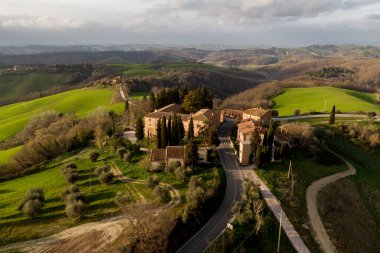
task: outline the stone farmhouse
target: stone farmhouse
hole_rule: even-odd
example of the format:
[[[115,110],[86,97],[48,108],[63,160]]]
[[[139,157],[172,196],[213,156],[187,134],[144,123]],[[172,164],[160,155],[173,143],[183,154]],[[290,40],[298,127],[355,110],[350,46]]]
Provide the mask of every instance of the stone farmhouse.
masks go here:
[[[258,108],[251,108],[253,109],[248,109],[244,111],[243,110],[243,115],[242,120],[252,119],[254,121],[260,123],[264,126],[268,126],[272,117],[271,111]]]
[[[156,170],[162,165],[166,166],[174,162],[179,162],[184,167],[185,147],[183,146],[167,146],[166,148],[160,149],[154,149],[152,150],[150,160],[151,170]]]
[[[163,117],[167,119],[175,114],[180,117],[183,123],[186,133],[188,130],[190,118],[191,117],[193,118],[194,130],[194,135],[198,136],[202,130],[204,130],[210,127],[218,128],[222,120],[220,111],[212,109],[203,109],[193,114],[187,114],[181,113],[183,107],[179,104],[171,104],[146,115],[144,118],[145,126],[145,136],[153,137],[157,135],[157,121]]]

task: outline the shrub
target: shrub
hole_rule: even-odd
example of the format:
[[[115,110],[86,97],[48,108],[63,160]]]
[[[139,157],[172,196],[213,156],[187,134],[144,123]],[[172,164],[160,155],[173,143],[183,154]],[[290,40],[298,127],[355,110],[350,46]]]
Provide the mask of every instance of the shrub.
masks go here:
[[[123,147],[117,149],[117,153],[120,159],[123,159],[125,154],[127,153],[127,149]]]
[[[99,152],[95,151],[94,151],[90,153],[89,158],[91,162],[96,162],[100,155],[99,156]]]
[[[166,166],[165,171],[165,172],[170,173],[174,173],[177,168],[181,167],[181,163],[178,161],[174,161],[176,162],[172,162]]]
[[[66,166],[67,167],[62,168],[62,173],[66,181],[71,184],[75,183],[75,182],[79,177],[79,175],[75,168]]]
[[[22,210],[26,203],[27,202],[30,200],[38,200],[43,204],[45,200],[44,195],[44,193],[42,189],[40,188],[35,188],[28,190],[24,198],[19,205],[18,210]]]
[[[149,176],[146,181],[146,186],[152,189],[156,187],[159,183],[160,181],[158,177],[156,176]]]
[[[73,201],[68,203],[65,209],[65,212],[68,217],[73,218],[78,218],[82,217],[85,210],[85,204],[83,201],[79,200],[80,201]]]
[[[114,174],[113,173],[109,171],[110,172],[104,172],[100,174],[99,175],[99,181],[104,184],[110,184],[112,181],[114,177]]]
[[[29,199],[24,205],[22,209],[25,215],[32,218],[37,216],[42,213],[42,209],[44,204],[38,199]]]
[[[77,165],[74,163],[70,163],[65,166],[66,168],[77,169]]]
[[[97,168],[96,169],[95,171],[97,175],[100,175],[101,173],[105,173],[110,171],[110,167],[108,165],[104,165],[106,166],[102,166]]]
[[[114,201],[116,205],[120,208],[121,208],[125,207],[128,203],[132,202],[133,198],[130,193],[124,192],[120,192],[119,190],[115,196],[115,197]]]
[[[157,197],[160,202],[163,203],[167,203],[171,200],[171,196],[170,193],[169,188],[165,186],[161,186],[157,185],[154,189],[154,193]]]
[[[124,154],[123,158],[124,162],[129,163],[130,162],[132,158],[132,154],[129,152],[128,152]]]
[[[133,144],[132,147],[133,153],[135,153],[139,152],[141,147],[140,146],[139,144]]]
[[[181,183],[185,182],[186,178],[186,172],[184,167],[180,167],[176,169],[175,172],[176,180]]]
[[[294,115],[297,116],[299,116],[301,114],[301,110],[298,108],[297,107],[294,111]]]
[[[74,185],[70,185],[70,187],[63,192],[61,196],[61,198],[63,201],[67,201],[66,200],[67,195],[74,193],[76,193],[80,192],[79,187],[77,185],[73,184]]]

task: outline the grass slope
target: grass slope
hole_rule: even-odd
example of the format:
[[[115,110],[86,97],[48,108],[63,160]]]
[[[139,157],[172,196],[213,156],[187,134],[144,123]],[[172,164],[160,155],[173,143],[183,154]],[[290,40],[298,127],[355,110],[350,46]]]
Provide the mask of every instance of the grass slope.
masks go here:
[[[349,112],[356,112],[360,111],[367,112],[372,111],[380,113],[380,106],[375,103],[376,99],[375,94],[366,93],[344,89],[342,89],[331,87],[316,87],[314,88],[286,88],[282,94],[273,98],[275,105],[274,109],[279,111],[280,116],[293,115],[296,108],[301,109],[301,113],[314,112],[322,112],[326,101],[326,111],[330,111],[332,107],[335,103],[336,109],[346,113]]]
[[[84,116],[95,109],[100,106],[105,106],[109,109],[113,109],[120,112],[123,108],[123,103],[110,105],[110,101],[112,96],[112,90],[106,89],[80,89],[66,92],[30,101],[18,103],[0,107],[0,141],[9,138],[24,128],[30,119],[37,114],[51,110],[68,114],[73,112],[79,116]]]
[[[59,74],[37,73],[22,73],[24,74],[10,75],[0,75],[0,91],[1,89],[0,97],[0,101],[20,98],[31,93],[43,91],[51,89],[57,86],[62,85],[70,81],[72,78],[70,74]]]
[[[0,164],[7,163],[16,153],[22,149],[22,146],[18,146],[7,150],[0,150]]]

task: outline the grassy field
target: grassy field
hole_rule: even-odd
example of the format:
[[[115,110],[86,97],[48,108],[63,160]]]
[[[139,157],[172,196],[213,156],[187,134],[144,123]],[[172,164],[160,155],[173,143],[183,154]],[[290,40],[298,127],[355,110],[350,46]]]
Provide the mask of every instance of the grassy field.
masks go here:
[[[289,164],[289,160],[285,160],[279,163],[274,163],[266,166],[262,169],[257,170],[258,175],[263,179],[276,197],[281,200],[282,207],[292,223],[303,239],[311,252],[320,252],[319,247],[315,241],[309,227],[306,204],[306,192],[307,188],[312,182],[329,175],[345,170],[346,168],[344,164],[332,164],[328,166],[321,165],[311,160],[307,154],[300,150],[293,154],[292,163],[293,172],[295,183],[294,185],[293,196],[291,196],[290,191],[291,182],[287,177]]]
[[[23,74],[5,75],[0,75],[0,91],[1,89],[0,97],[0,101],[19,98],[24,96],[30,93],[48,90],[60,85],[62,85],[70,81],[73,77],[69,74],[59,74],[37,73],[21,73]]]
[[[0,150],[0,164],[7,163],[16,153],[22,149],[22,146],[20,146],[6,150]]]
[[[123,103],[120,103],[111,105],[110,102],[112,95],[112,90],[108,89],[78,89],[30,101],[18,103],[0,107],[0,141],[7,139],[23,129],[30,119],[34,116],[45,111],[49,111],[52,110],[68,114],[70,113],[74,113],[79,116],[84,116],[95,109],[100,106],[104,106],[108,109],[113,109],[119,112],[123,110]]]
[[[380,247],[380,152],[379,148],[369,151],[367,147],[363,147],[353,144],[350,140],[339,135],[325,139],[329,146],[348,160],[356,167],[357,171],[356,175],[350,177],[328,186],[322,190],[318,199],[319,207],[322,219],[330,236],[336,243],[339,252],[370,252]]]
[[[380,113],[380,106],[375,103],[376,99],[375,94],[366,93],[331,87],[317,87],[313,88],[286,88],[282,94],[273,98],[275,105],[274,109],[279,111],[279,116],[293,115],[296,108],[300,108],[301,113],[316,112],[323,112],[326,99],[326,111],[330,111],[333,105],[335,104],[337,110],[345,113],[362,111],[367,112],[373,111],[374,112]]]

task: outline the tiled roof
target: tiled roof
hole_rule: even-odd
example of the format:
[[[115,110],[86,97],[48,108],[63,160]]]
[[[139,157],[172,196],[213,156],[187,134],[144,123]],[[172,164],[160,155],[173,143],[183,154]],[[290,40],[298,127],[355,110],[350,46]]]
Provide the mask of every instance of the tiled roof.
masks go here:
[[[182,105],[178,104],[173,104],[175,103],[168,105],[157,110],[157,112],[168,112],[177,113],[181,111],[182,109]]]
[[[244,113],[250,115],[259,117],[263,117],[265,115],[270,111],[266,110],[265,110],[257,108],[253,108],[251,109],[245,110]]]
[[[238,128],[240,131],[247,128],[255,128],[256,126],[254,122],[250,119],[247,120],[242,122],[238,124],[237,123]]]
[[[169,159],[184,159],[185,151],[185,147],[183,146],[167,146],[166,151],[166,158]]]
[[[216,110],[210,109],[202,109],[200,110],[194,114],[193,115],[193,120],[202,121],[209,121],[209,122],[213,121],[213,117],[214,117],[219,114],[218,113]]]
[[[163,118],[161,117],[165,116],[167,120],[171,114],[172,118],[174,114],[175,113],[167,112],[162,112],[156,111],[158,112],[153,112],[146,115],[145,117],[152,118]],[[185,121],[189,119],[190,115],[188,114],[179,114],[177,113],[176,115],[181,117],[182,121]]]
[[[153,149],[152,152],[151,157],[151,161],[154,162],[162,162],[166,160],[166,149]]]

